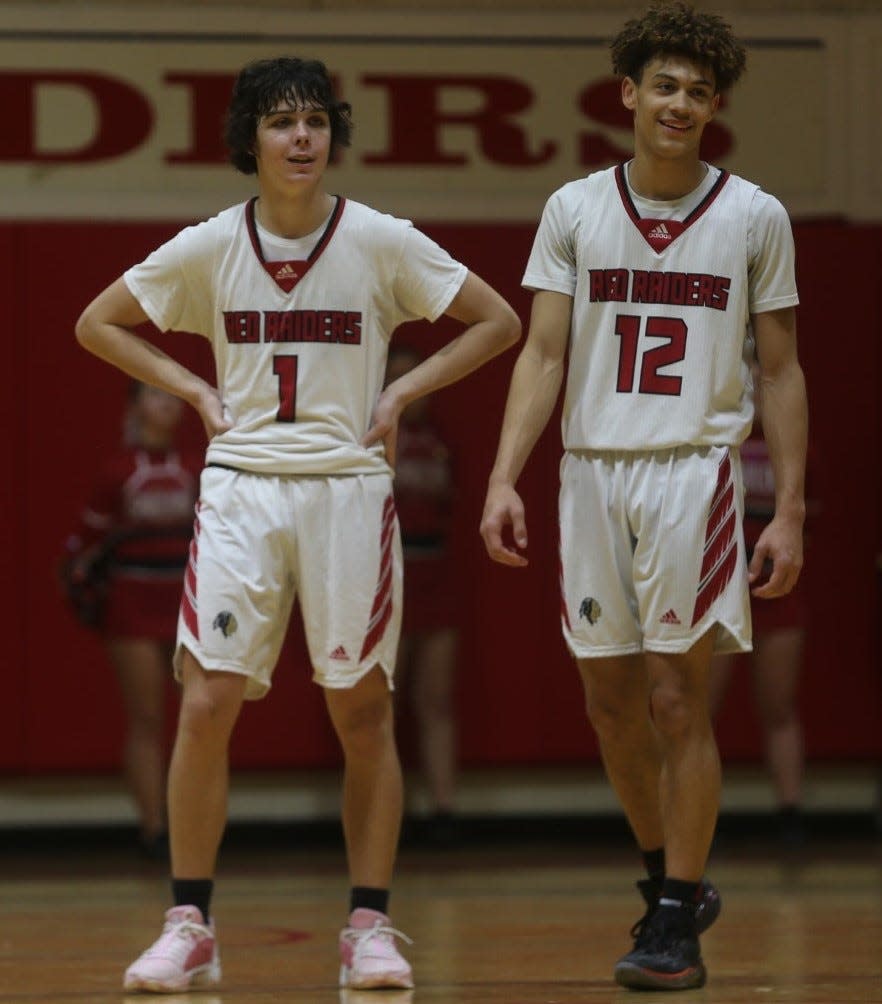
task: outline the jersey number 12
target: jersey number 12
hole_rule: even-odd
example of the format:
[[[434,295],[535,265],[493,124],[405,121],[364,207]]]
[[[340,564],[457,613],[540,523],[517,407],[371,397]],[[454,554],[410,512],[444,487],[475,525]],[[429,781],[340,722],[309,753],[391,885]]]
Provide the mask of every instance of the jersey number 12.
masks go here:
[[[682,319],[656,316],[645,318],[645,337],[663,339],[664,343],[644,350],[639,358],[639,380],[636,388],[639,393],[678,396],[681,392],[682,377],[659,373],[664,366],[680,362],[685,357],[687,326]],[[635,389],[635,379],[638,367],[638,352],[642,317],[633,315],[617,315],[615,333],[620,339],[617,391],[621,393],[632,393]]]

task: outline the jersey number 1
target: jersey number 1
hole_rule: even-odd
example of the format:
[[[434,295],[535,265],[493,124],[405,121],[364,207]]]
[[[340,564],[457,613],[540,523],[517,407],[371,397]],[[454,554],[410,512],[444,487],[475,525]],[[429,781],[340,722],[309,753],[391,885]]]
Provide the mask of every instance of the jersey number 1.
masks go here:
[[[680,361],[685,357],[687,326],[680,318],[656,317],[646,318],[645,336],[651,338],[664,339],[664,343],[643,351],[640,357],[638,393],[679,396],[681,392],[682,377],[659,373],[659,369]],[[621,393],[633,393],[638,359],[638,347],[642,317],[633,315],[617,315],[615,333],[620,339],[617,391]]]
[[[298,360],[297,355],[278,355],[273,357],[273,372],[278,377],[279,391],[279,406],[276,418],[278,422],[296,422],[296,407]]]

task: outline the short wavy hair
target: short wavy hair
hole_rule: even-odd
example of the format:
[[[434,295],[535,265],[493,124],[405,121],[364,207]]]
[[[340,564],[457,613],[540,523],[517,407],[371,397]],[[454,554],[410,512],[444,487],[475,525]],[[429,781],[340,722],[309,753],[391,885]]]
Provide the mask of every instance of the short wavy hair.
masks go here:
[[[611,43],[612,66],[615,73],[639,83],[644,69],[651,60],[663,55],[677,55],[713,70],[715,91],[724,92],[731,88],[744,72],[746,64],[746,49],[736,38],[730,25],[717,15],[700,12],[683,0],[655,0],[639,18],[629,20]]]
[[[258,121],[285,100],[295,107],[313,105],[326,111],[329,115],[331,131],[331,160],[335,159],[341,148],[349,146],[353,127],[350,104],[337,99],[330,76],[325,65],[317,60],[305,60],[293,57],[279,57],[254,61],[243,68],[236,78],[225,122],[224,136],[230,162],[242,173],[248,175],[257,173],[257,163],[253,153]]]

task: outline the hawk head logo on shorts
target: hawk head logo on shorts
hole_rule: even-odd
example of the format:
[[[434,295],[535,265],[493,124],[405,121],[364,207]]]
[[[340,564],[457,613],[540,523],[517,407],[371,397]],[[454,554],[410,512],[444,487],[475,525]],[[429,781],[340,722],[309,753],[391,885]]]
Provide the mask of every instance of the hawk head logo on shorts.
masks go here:
[[[222,611],[216,615],[213,621],[212,628],[220,630],[225,637],[229,637],[236,632],[238,625],[235,617],[231,611]]]
[[[599,619],[602,612],[601,607],[598,601],[592,597],[587,597],[582,600],[579,610],[579,619],[583,617],[588,621],[589,625],[594,625]]]

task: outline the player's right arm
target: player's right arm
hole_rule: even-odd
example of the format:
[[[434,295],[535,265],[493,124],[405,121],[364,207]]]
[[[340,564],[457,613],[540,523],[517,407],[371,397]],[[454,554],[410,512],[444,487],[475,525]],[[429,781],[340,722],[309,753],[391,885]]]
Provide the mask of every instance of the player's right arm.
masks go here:
[[[536,442],[547,424],[556,403],[562,384],[571,323],[573,300],[571,296],[548,290],[539,290],[534,294],[528,337],[513,369],[496,458],[490,477],[480,531],[489,555],[494,561],[513,566],[525,566],[528,559],[521,553],[527,546],[527,532],[523,503],[515,488],[517,480]],[[502,539],[505,528],[511,525],[515,547],[510,546]]]
[[[85,309],[78,320],[75,329],[77,340],[84,348],[138,380],[161,388],[181,398],[197,410],[209,437],[230,428],[230,423],[224,418],[221,397],[216,389],[154,345],[136,334],[134,329],[150,319],[121,276],[95,298]]]

